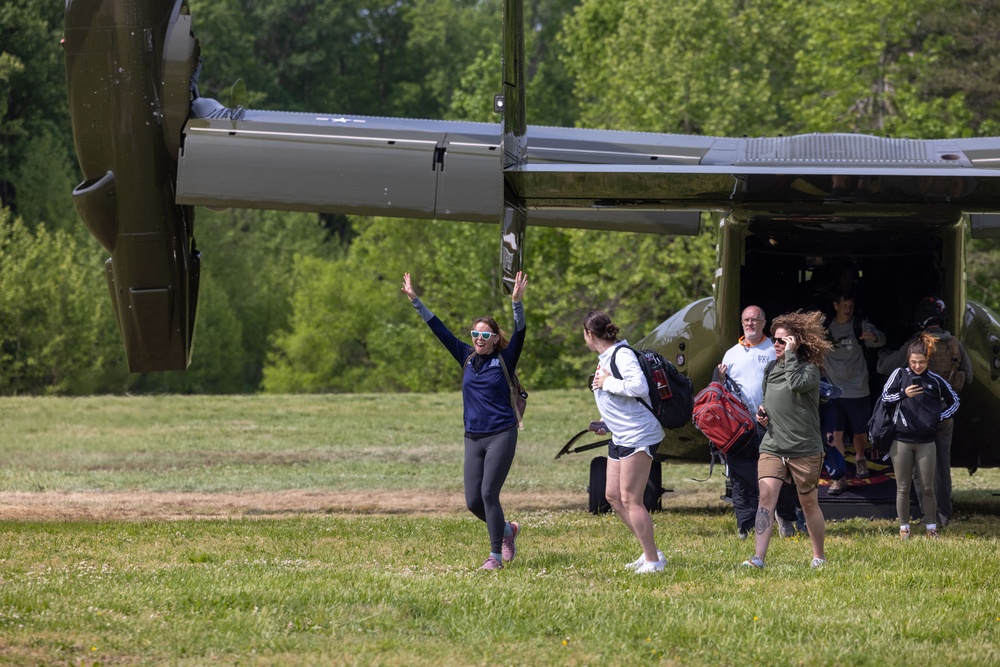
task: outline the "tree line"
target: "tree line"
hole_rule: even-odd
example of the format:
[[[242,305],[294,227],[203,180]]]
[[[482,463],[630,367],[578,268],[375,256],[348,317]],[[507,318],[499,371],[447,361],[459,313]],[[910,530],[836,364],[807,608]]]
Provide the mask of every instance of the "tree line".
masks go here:
[[[204,259],[192,366],[187,372],[128,374],[103,275],[104,251],[76,217],[69,194],[80,179],[68,121],[60,4],[36,0],[9,0],[0,14],[0,394],[179,393],[409,391],[456,388],[457,376],[398,289],[403,271],[410,271],[426,304],[457,332],[483,313],[510,327],[509,303],[498,291],[499,236],[496,226],[264,211],[196,211],[195,234]],[[534,124],[730,136],[844,132],[927,138],[998,135],[1000,48],[992,37],[1000,27],[1000,6],[984,0],[840,0],[752,2],[741,0],[525,0],[529,121]],[[500,88],[501,4],[498,0],[190,0],[204,63],[200,92],[231,105],[235,88],[246,85],[246,104],[252,108],[498,122],[491,101]],[[700,237],[679,237],[529,227],[526,239],[529,291],[525,301],[531,337],[520,373],[532,388],[580,385],[592,360],[580,337],[581,318],[590,308],[608,309],[635,339],[689,302],[710,294],[715,250],[711,224]],[[969,255],[969,295],[997,309],[996,277],[1000,257],[996,243],[976,241]]]

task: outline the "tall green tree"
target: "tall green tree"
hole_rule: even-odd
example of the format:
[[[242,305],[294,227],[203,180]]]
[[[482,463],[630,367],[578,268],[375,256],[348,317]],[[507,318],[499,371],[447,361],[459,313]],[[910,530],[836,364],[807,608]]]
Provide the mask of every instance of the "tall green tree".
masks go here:
[[[64,4],[35,0],[8,0],[0,5],[0,204],[8,206],[17,214],[23,214],[26,223],[35,224],[33,217],[43,211],[51,228],[68,226],[68,221],[61,217],[62,212],[71,210],[70,197],[75,178],[75,167],[71,167],[72,146],[67,113],[67,100],[64,63],[61,44]],[[39,165],[43,159],[53,171],[43,179],[46,187],[41,187]],[[53,207],[61,215],[53,215]]]
[[[250,104],[258,108],[432,118],[442,118],[462,70],[483,44],[494,43],[499,22],[499,4],[468,0],[287,0],[261,3],[248,0],[192,1],[195,32],[201,43],[205,66],[201,82],[201,93],[226,101],[226,91],[237,79],[244,79],[250,92]]]
[[[790,0],[777,0],[771,3],[747,3],[722,0],[675,2],[667,0],[584,0],[567,22],[562,36],[566,47],[566,64],[574,76],[582,110],[580,120],[583,126],[692,134],[723,135],[758,134],[786,124],[790,116],[784,93],[794,74],[794,49],[804,29],[801,10]]]
[[[582,107],[581,123],[589,126],[728,136],[814,132],[854,132],[931,137],[964,135],[970,117],[959,95],[931,96],[921,94],[916,82],[925,80],[938,51],[921,49],[921,19],[938,4],[925,0],[903,3],[892,0],[862,0],[850,3],[834,0],[800,3],[784,0],[768,3],[705,0],[674,2],[663,0],[585,0],[567,23],[563,38],[567,47],[567,63],[576,80],[576,91]]]
[[[829,1],[803,4],[800,9],[808,26],[823,26],[822,30],[810,29],[795,57],[795,78],[790,97],[794,100],[796,121],[782,128],[789,132],[850,132],[928,138],[951,136],[968,136],[971,117],[960,95],[925,95],[916,85],[922,74],[928,71],[937,54],[920,48],[920,22],[938,3],[925,0],[901,3],[890,0],[865,0],[849,3]]]
[[[89,250],[80,248],[74,238],[64,231],[49,232],[44,225],[30,227],[6,209],[0,208],[0,394],[75,394],[102,391],[112,386],[122,389],[125,372],[120,351],[121,347],[107,295],[107,288],[102,272],[93,270],[101,265]]]
[[[922,98],[926,100],[961,98],[968,113],[968,132],[980,136],[993,136],[1000,133],[1000,50],[1000,42],[995,38],[1000,32],[1000,4],[992,0],[947,0],[933,4],[914,27],[923,51],[931,55],[925,67],[917,73],[917,87]]]
[[[452,330],[461,331],[479,314],[496,311],[496,275],[486,258],[487,236],[496,238],[497,233],[483,225],[376,218],[357,221],[358,232],[346,257],[331,262],[305,258],[296,260],[294,310],[288,330],[279,336],[265,372],[263,387],[270,392],[305,391],[330,391],[425,390],[456,386],[455,375],[434,354],[437,343],[399,291],[403,272],[412,272],[417,288],[427,296],[427,304]]]
[[[364,223],[344,260],[301,259],[296,263],[294,309],[288,330],[279,336],[265,372],[264,386],[267,391],[360,391],[457,389],[461,377],[449,356],[399,292],[403,272],[411,272],[416,292],[449,329],[463,339],[476,317],[492,315],[509,334],[513,325],[508,297],[499,292],[499,234],[493,225],[377,219]],[[687,238],[529,227],[526,239],[529,285],[525,300],[529,336],[518,374],[536,388],[577,386],[593,359],[579,337],[581,322],[588,309],[610,310],[634,341],[685,304],[710,293],[713,240],[706,235]]]

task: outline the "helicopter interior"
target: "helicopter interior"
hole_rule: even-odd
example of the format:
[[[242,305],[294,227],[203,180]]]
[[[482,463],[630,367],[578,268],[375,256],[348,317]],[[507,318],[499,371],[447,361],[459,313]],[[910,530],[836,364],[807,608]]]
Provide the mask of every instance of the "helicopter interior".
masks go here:
[[[798,309],[819,310],[831,316],[837,293],[855,294],[855,311],[887,335],[887,347],[894,350],[915,332],[914,308],[919,300],[930,294],[945,295],[952,286],[948,279],[948,257],[949,235],[954,233],[955,225],[908,220],[889,224],[884,221],[795,222],[785,219],[766,218],[751,220],[744,235],[740,283],[740,304],[761,304],[769,318]]]

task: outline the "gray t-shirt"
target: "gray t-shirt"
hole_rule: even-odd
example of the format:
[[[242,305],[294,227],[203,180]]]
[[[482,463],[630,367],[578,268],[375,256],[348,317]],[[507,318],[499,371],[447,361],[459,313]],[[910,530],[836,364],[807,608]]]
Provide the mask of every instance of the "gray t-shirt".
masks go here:
[[[824,368],[827,379],[842,390],[841,398],[861,398],[870,394],[868,383],[869,375],[862,345],[866,345],[871,348],[883,347],[886,342],[886,335],[878,330],[867,320],[862,320],[862,331],[869,331],[877,336],[877,340],[860,342],[854,334],[854,317],[841,324],[831,320],[827,328],[834,345],[833,349],[826,355]]]

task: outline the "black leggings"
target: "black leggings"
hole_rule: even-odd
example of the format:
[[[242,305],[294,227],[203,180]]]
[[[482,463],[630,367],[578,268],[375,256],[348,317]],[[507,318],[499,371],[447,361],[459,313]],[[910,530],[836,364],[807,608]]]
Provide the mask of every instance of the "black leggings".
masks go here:
[[[510,470],[515,453],[518,431],[516,425],[505,431],[496,434],[475,438],[465,437],[464,484],[467,508],[477,517],[486,523],[491,543],[491,553],[500,553],[506,523],[499,497],[500,492]]]

